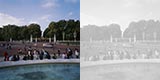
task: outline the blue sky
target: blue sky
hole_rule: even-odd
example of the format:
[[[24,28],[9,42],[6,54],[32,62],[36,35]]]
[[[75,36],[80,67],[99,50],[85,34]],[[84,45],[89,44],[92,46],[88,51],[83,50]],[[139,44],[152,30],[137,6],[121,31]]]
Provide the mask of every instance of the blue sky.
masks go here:
[[[0,27],[2,27],[4,25],[8,24],[25,25],[29,25],[31,23],[38,23],[43,31],[48,25],[51,21],[58,21],[63,19],[67,20],[69,19],[80,20],[80,1],[78,0],[0,0]]]

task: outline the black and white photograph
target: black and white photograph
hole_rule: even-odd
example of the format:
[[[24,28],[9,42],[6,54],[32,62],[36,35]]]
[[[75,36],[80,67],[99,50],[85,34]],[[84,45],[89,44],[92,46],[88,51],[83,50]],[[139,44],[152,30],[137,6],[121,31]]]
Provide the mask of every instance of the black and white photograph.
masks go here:
[[[81,80],[160,80],[160,68],[159,70],[160,64],[160,12],[159,8],[160,0],[81,0],[80,9],[80,16],[81,20],[80,31],[80,36],[81,44],[80,48],[81,52],[80,65],[80,70]]]

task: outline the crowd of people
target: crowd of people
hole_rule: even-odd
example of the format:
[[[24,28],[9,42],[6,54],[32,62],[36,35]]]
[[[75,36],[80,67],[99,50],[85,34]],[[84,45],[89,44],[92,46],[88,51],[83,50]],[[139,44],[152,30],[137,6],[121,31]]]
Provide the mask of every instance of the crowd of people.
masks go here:
[[[4,44],[6,43],[2,43],[1,42],[0,47],[5,47],[7,49],[12,49],[12,47],[10,43]]]
[[[60,49],[57,50],[57,52],[51,54],[47,51],[44,49],[39,50],[37,49],[33,49],[30,47],[27,49],[26,50],[27,53],[23,53],[23,50],[22,49],[18,49],[17,54],[11,55],[10,55],[6,52],[4,52],[4,61],[11,61],[26,60],[36,60],[51,59],[71,59],[75,58],[73,59],[78,59],[80,55],[80,53],[78,49],[76,48],[74,49],[68,48],[67,47],[65,51],[63,51]]]
[[[136,50],[135,52],[133,48],[133,50],[129,50],[125,49],[127,50],[109,50],[103,53],[100,53],[96,55],[91,55],[87,57],[86,56],[84,60],[87,61],[91,61],[106,60],[118,60],[133,59],[160,59],[160,51],[156,49],[150,50],[152,49]]]
[[[15,55],[10,55],[6,52],[4,52],[4,61],[19,61],[20,60],[20,56],[17,54],[18,55],[13,54]]]

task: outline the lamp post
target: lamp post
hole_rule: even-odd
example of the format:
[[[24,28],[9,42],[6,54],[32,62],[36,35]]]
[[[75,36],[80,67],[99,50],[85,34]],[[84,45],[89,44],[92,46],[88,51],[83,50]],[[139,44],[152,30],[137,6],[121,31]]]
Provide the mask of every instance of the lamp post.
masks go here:
[[[112,34],[110,37],[110,41],[112,44],[113,41]]]
[[[143,42],[145,41],[145,35],[146,27],[147,25],[145,23],[143,34],[142,32]]]
[[[10,38],[10,42],[12,42],[12,38]]]
[[[77,34],[75,30],[73,34],[74,36],[74,41],[76,41],[76,38]]]
[[[52,41],[50,36],[49,41],[50,44]]]
[[[37,38],[36,36],[35,41],[37,44]]]
[[[155,32],[153,33],[154,39],[155,43],[157,40],[157,33]]]
[[[134,42],[136,42],[136,35],[134,35]]]
[[[142,35],[143,43],[145,40],[145,32],[143,32]]]
[[[65,33],[64,30],[62,34],[63,36],[63,42],[65,38]]]
[[[56,34],[54,34],[54,43],[56,43]]]
[[[30,42],[33,42],[33,39],[31,34],[30,37]]]
[[[65,29],[67,28],[68,24],[68,22],[67,22],[63,29],[62,36],[64,42],[65,39]]]

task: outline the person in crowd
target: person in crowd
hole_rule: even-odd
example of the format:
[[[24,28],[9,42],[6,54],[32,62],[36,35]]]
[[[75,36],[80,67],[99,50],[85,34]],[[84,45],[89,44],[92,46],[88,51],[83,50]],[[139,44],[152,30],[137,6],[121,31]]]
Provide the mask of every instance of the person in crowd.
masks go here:
[[[79,58],[79,54],[78,49],[75,49],[75,54],[73,54],[77,57],[75,58]]]
[[[30,46],[29,45],[28,51],[32,51],[32,47]]]
[[[32,51],[28,50],[28,59],[31,60],[31,52]]]
[[[12,49],[11,44],[8,44],[8,49]]]
[[[13,56],[9,56],[9,61],[12,61]]]
[[[18,54],[22,54],[22,49],[18,49]]]
[[[101,59],[106,60],[108,59],[108,58],[107,54],[102,56],[104,57]]]
[[[110,53],[110,60],[113,60],[114,58],[113,54],[114,55],[113,51],[112,50]]]
[[[118,58],[118,52],[115,50],[113,53],[113,58],[114,60],[118,60],[119,56]]]
[[[73,58],[72,55],[73,53],[71,49],[70,48],[66,48],[67,58],[68,59]]]
[[[23,58],[23,60],[28,60],[28,56],[26,54]]]
[[[73,55],[72,57],[73,53],[72,49],[70,49],[69,54],[69,58],[73,58]]]
[[[0,46],[1,47],[4,45],[1,43]]]
[[[119,57],[120,60],[122,60],[124,55],[123,53],[124,52],[120,50],[119,53],[120,56]]]
[[[98,60],[98,56],[96,55],[92,56],[90,56],[89,59],[89,61],[97,61]]]
[[[68,59],[67,54],[65,53],[62,54],[62,59]]]
[[[50,54],[46,51],[45,52],[47,53],[45,57],[48,59],[52,59],[51,58]]]
[[[61,52],[59,48],[58,51],[58,56],[61,56]]]
[[[94,60],[94,56],[89,56],[88,59],[88,61],[93,61]]]
[[[24,51],[28,51],[27,50],[26,46],[27,48],[26,44],[24,47]]]
[[[66,54],[66,58],[69,59],[70,57],[68,56],[70,56],[68,51]]]
[[[9,58],[11,59],[9,60],[14,61],[19,61],[20,59],[19,55],[15,55],[15,54]]]
[[[17,61],[21,60],[20,59],[20,56],[18,55],[16,55]]]
[[[33,60],[34,58],[33,54],[30,55],[30,60]]]
[[[88,54],[84,59],[84,61],[89,61],[90,56],[89,58]]]
[[[151,59],[152,57],[152,50],[151,49],[147,49],[147,59]]]
[[[154,51],[155,58],[158,58],[156,59],[160,58],[160,54],[158,50],[156,48]]]
[[[43,60],[43,56],[44,54],[42,50],[41,50],[39,55],[39,59],[42,60]]]
[[[52,59],[53,57],[53,59],[57,59],[56,53],[53,53]]]
[[[12,59],[10,60],[12,61],[16,61],[16,55],[13,55]]]
[[[40,59],[38,57],[39,53],[38,50],[34,49],[33,54],[34,59],[37,59],[35,60]]]
[[[106,53],[108,57],[108,60],[111,60],[112,56],[111,58],[111,51],[110,50],[106,52],[108,53]]]
[[[4,61],[9,61],[8,57],[8,53],[6,52],[4,52]]]

